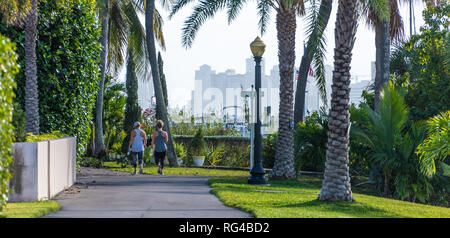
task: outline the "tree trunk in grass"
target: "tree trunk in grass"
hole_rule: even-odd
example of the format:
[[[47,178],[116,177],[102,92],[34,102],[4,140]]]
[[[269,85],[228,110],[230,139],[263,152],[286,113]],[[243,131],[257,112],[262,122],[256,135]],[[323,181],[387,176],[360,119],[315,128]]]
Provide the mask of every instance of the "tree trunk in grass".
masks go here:
[[[178,167],[178,164],[175,152],[173,143],[173,139],[170,130],[170,126],[166,107],[159,74],[158,67],[156,51],[154,36],[153,27],[153,17],[155,6],[155,0],[146,0],[145,19],[146,31],[147,43],[147,47],[152,74],[156,99],[156,113],[160,115],[162,120],[164,123],[164,128],[168,135],[169,139],[167,145],[167,155],[169,162],[170,166]]]
[[[279,118],[279,125],[278,136],[275,159],[274,166],[269,176],[272,179],[291,179],[295,178],[293,144],[293,122],[294,118],[293,105],[293,87],[295,60],[295,44],[296,22],[296,14],[295,10],[285,11],[279,10],[277,13],[277,27],[278,49],[280,80],[280,95]]]
[[[37,10],[38,0],[30,0],[31,8],[26,18],[25,27],[25,76],[26,80],[25,93],[25,102],[26,124],[26,131],[36,135],[38,135],[40,130],[39,121],[39,101],[38,94],[37,73],[36,50],[37,23],[38,19],[38,8]]]
[[[349,173],[349,137],[350,123],[349,119],[350,73],[350,66],[357,27],[358,15],[358,0],[339,0],[335,32],[335,48],[331,106],[329,117],[329,126],[325,168],[323,184],[319,196],[319,200],[326,201],[353,201]]]

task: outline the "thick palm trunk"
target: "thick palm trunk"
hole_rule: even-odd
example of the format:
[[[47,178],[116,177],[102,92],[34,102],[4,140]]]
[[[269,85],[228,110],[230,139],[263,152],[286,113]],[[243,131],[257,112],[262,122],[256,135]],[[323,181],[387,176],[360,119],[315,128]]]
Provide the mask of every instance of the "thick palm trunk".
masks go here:
[[[335,33],[335,48],[332,93],[331,105],[329,117],[329,126],[325,168],[324,177],[322,188],[319,196],[319,200],[332,201],[353,201],[349,173],[349,159],[348,155],[349,149],[348,145],[350,124],[349,118],[350,74],[350,66],[357,27],[358,13],[358,0],[340,0],[337,15]]]
[[[109,20],[108,1],[105,1],[105,6],[101,13],[101,28],[102,26],[100,42],[102,47],[100,68],[101,78],[99,84],[98,94],[96,99],[95,106],[95,138],[94,155],[97,157],[101,157],[106,154],[103,137],[103,102],[104,86],[106,74],[106,64],[108,53],[108,36]]]
[[[37,74],[36,51],[36,39],[38,14],[37,3],[38,0],[30,0],[31,8],[26,19],[25,28],[25,75],[26,79],[25,94],[25,102],[26,124],[26,131],[32,133],[36,135],[39,134],[40,127],[39,126],[39,104],[38,93]]]
[[[280,95],[279,118],[279,125],[277,145],[274,167],[269,175],[271,179],[290,179],[295,178],[293,144],[293,91],[293,82],[295,62],[295,46],[296,18],[295,11],[293,10],[285,12],[279,10],[277,14],[277,27],[278,49],[280,80]]]
[[[296,91],[295,97],[294,116],[294,120],[295,126],[300,122],[304,120],[306,86],[309,69],[311,65],[312,59],[312,55],[308,52],[311,52],[314,46],[313,47],[314,38],[322,37],[320,34],[319,36],[316,30],[315,33],[311,34],[311,38],[308,39],[307,46],[303,55],[299,69],[299,73]],[[332,8],[332,0],[322,0],[319,10],[319,20],[326,26],[330,17]]]
[[[170,130],[170,126],[163,94],[158,67],[153,28],[153,17],[155,6],[155,0],[146,0],[145,20],[146,28],[147,46],[149,58],[152,74],[156,99],[156,112],[160,115],[164,123],[164,127],[168,135],[169,139],[167,145],[167,155],[169,162],[170,166],[178,166],[178,164],[175,152],[173,143],[173,139]]]
[[[376,65],[375,88],[375,96],[374,100],[375,110],[377,111],[378,104],[380,100],[380,92],[384,84],[389,81],[389,75],[390,53],[390,36],[389,21],[390,20],[386,19],[376,26],[375,40],[376,42]]]

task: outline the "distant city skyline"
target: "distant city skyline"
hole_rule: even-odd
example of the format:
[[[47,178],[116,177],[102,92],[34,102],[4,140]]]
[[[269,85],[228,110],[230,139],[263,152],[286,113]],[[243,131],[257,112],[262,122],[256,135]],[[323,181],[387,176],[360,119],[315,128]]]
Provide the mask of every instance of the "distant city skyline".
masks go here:
[[[192,11],[192,4],[182,10],[170,20],[167,18],[168,13],[159,6],[160,12],[164,19],[163,31],[166,43],[166,51],[161,51],[164,62],[164,72],[166,76],[169,96],[169,106],[174,107],[182,107],[188,105],[195,82],[195,72],[201,65],[208,64],[217,72],[224,72],[231,69],[237,74],[242,74],[246,69],[246,65],[241,62],[251,56],[249,45],[259,34],[255,3],[250,2],[243,9],[235,21],[228,25],[225,11],[220,12],[216,17],[207,21],[198,32],[192,48],[186,49],[181,45],[181,31],[184,21]],[[354,48],[351,72],[353,79],[364,80],[370,80],[372,68],[371,62],[375,60],[375,32],[367,26],[365,20],[361,18],[359,25]],[[272,12],[270,22],[266,32],[261,38],[267,45],[265,54],[263,56],[266,62],[266,74],[267,70],[278,64],[275,18],[276,13]],[[337,2],[334,2],[332,11],[325,35],[327,39],[327,50],[325,64],[333,66],[334,32],[337,7]],[[303,52],[303,42],[307,40],[305,33],[306,22],[304,17],[297,20],[296,49],[296,59],[295,68],[298,69]],[[400,3],[400,13],[403,17],[405,38],[409,38],[409,4]],[[424,9],[425,4],[421,2],[415,2],[416,33],[419,33],[419,29],[423,24],[422,10]],[[124,82],[125,74],[123,70],[119,80]]]

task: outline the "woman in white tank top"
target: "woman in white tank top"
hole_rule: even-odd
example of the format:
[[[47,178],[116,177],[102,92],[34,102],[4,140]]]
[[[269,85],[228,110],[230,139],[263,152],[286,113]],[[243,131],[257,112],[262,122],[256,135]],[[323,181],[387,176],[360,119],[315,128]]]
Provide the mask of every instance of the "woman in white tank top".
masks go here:
[[[131,132],[130,139],[129,150],[131,157],[132,155],[133,161],[134,170],[133,174],[137,174],[137,164],[139,161],[140,167],[140,172],[142,175],[143,171],[143,152],[147,145],[146,144],[146,135],[144,131],[140,129],[140,125],[141,126],[139,122],[135,122],[133,131]]]

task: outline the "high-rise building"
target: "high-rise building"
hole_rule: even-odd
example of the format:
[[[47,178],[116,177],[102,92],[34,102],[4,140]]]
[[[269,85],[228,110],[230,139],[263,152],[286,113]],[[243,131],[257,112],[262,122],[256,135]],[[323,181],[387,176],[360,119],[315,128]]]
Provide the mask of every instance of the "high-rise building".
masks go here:
[[[150,107],[152,103],[152,98],[154,95],[153,82],[151,78],[147,79],[149,80],[138,80],[138,103],[141,108],[142,109],[146,109]]]
[[[246,60],[246,72],[243,74],[238,74],[232,69],[226,70],[225,72],[217,73],[208,65],[202,65],[195,73],[195,89],[191,94],[192,98],[190,103],[192,110],[192,114],[197,118],[204,118],[213,112],[215,116],[219,116],[228,122],[235,122],[240,123],[244,122],[244,99],[241,95],[241,91],[250,91],[255,83],[255,63],[252,57]],[[261,118],[262,124],[270,125],[273,120],[269,118],[278,117],[279,99],[279,86],[280,84],[278,66],[274,66],[267,76],[265,72],[265,62],[263,58],[262,64],[261,81],[261,91],[263,94],[260,100],[262,117]],[[247,105],[250,107],[250,103]]]

